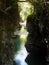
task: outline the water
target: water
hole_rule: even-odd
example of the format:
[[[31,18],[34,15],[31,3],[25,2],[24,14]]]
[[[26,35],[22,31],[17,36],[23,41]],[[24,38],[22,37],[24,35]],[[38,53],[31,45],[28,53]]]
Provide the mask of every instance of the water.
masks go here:
[[[25,47],[23,46],[25,45],[21,45],[20,51],[17,52],[14,57],[14,61],[18,64],[16,65],[28,65],[25,61],[26,58],[28,54]]]

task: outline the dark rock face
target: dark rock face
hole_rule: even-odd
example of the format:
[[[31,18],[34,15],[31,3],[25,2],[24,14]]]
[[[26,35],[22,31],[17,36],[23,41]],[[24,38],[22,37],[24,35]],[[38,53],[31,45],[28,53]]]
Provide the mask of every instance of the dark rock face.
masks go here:
[[[26,44],[25,46],[27,50],[29,53],[29,54],[26,59],[26,61],[29,65],[33,64],[31,65],[46,65],[46,61],[47,53],[47,45],[48,41],[46,44],[46,41],[48,37],[48,33],[46,32],[49,30],[47,30],[45,25],[43,24],[42,23],[43,27],[41,26],[42,27],[39,26],[40,22],[37,17],[37,15],[33,14],[34,15],[29,15],[27,19],[27,23],[26,28],[27,26],[27,31],[29,32]],[[42,29],[41,30],[41,28],[42,28]],[[46,40],[45,41],[45,39],[46,39]]]

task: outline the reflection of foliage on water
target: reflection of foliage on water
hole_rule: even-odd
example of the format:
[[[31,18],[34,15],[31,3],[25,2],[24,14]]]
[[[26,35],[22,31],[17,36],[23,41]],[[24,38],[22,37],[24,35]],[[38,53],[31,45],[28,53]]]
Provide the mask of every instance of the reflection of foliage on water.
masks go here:
[[[16,54],[18,50],[19,52],[21,43],[20,36],[17,35],[14,39],[14,51]]]
[[[20,35],[20,37],[21,43],[25,45],[26,40],[27,42],[27,37],[28,33],[25,28],[23,25],[20,31],[21,32],[23,33]]]

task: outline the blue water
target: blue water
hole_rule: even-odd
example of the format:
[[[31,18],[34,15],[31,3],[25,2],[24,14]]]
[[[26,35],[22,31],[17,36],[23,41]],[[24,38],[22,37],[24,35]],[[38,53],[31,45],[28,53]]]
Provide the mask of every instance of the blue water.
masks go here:
[[[26,58],[28,54],[25,47],[23,46],[25,45],[21,45],[21,47],[19,51],[14,55],[14,60],[17,64],[18,65],[28,65],[25,61]]]

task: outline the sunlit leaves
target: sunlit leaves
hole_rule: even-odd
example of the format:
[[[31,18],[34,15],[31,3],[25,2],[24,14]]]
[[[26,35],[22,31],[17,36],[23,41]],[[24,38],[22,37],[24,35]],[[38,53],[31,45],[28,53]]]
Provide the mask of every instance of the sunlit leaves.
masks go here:
[[[26,2],[22,2],[24,3],[18,3],[20,10],[19,9],[20,13],[20,17],[21,16],[23,20],[26,20],[27,16],[31,14],[34,10],[34,9],[31,4],[32,3]]]

